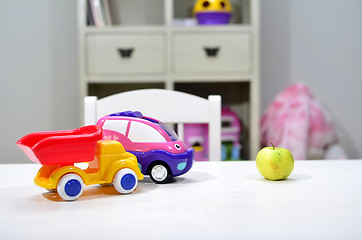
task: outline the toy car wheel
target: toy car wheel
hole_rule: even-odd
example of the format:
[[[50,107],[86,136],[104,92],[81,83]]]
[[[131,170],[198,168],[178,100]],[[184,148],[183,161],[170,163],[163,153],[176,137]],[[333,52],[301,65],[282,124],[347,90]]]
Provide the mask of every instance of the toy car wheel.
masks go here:
[[[161,184],[168,182],[171,177],[171,173],[168,167],[165,165],[161,163],[159,163],[152,166],[152,168],[150,170],[150,176],[152,180],[156,183]]]
[[[121,169],[115,174],[113,182],[114,187],[119,193],[124,194],[128,194],[133,192],[136,188],[138,184],[138,179],[136,174],[132,169],[128,168],[124,168],[122,169]]]
[[[70,201],[78,199],[82,194],[84,189],[84,184],[83,180],[80,176],[76,174],[70,173],[71,174],[67,174],[60,178],[60,179],[57,186],[57,191],[60,197],[66,201]]]

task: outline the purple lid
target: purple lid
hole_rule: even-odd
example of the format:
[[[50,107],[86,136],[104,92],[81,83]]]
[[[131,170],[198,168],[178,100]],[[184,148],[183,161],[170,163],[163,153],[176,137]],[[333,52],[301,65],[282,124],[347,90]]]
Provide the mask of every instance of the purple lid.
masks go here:
[[[212,25],[227,24],[230,22],[231,16],[233,14],[226,12],[200,12],[196,14],[196,17],[200,25]]]

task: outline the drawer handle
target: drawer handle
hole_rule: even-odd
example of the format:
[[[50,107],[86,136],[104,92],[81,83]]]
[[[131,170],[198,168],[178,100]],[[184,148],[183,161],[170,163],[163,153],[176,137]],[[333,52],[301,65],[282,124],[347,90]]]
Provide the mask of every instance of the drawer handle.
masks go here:
[[[204,47],[204,49],[208,57],[216,57],[219,51],[219,47],[209,48],[211,47]]]
[[[130,58],[132,54],[134,49],[132,48],[122,49],[124,48],[119,48],[118,50],[122,58]]]

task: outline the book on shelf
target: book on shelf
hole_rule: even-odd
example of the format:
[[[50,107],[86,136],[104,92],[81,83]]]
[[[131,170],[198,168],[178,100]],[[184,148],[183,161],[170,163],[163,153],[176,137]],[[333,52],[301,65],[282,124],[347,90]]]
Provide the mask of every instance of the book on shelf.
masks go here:
[[[112,25],[110,10],[108,0],[88,0],[88,25],[93,25],[97,27],[103,27]]]
[[[107,0],[102,0],[103,6],[104,12],[103,10],[105,17],[105,21],[107,26],[111,26],[112,24],[110,9],[109,1]]]

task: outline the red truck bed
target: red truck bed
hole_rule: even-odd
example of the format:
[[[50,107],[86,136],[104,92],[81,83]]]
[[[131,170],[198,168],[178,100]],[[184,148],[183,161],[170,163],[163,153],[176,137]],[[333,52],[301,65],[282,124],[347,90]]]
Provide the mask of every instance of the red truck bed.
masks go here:
[[[38,132],[29,134],[20,139],[17,144],[24,152],[31,161],[45,165],[59,164],[64,165],[80,162],[88,162],[93,160],[95,155],[97,141],[101,140],[103,135],[103,129],[95,125],[91,125],[72,130],[44,132]]]

